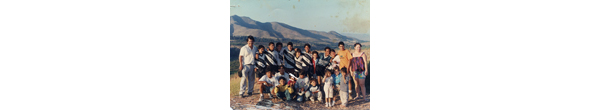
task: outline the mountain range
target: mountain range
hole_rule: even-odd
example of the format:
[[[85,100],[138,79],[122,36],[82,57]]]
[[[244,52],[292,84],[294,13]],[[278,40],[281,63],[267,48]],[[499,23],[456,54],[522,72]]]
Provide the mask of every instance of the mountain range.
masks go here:
[[[302,29],[288,25],[284,23],[276,22],[267,22],[263,23],[252,19],[248,17],[234,15],[230,17],[230,36],[246,36],[251,35],[255,37],[258,37],[272,39],[291,39],[310,42],[317,43],[336,43],[340,41],[349,42],[364,42],[366,41],[352,37],[343,35],[333,31],[326,32],[322,31],[308,30]]]

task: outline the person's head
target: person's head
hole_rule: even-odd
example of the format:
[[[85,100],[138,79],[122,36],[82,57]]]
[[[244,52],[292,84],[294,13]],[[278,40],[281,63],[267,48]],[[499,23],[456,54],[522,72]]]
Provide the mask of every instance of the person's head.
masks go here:
[[[334,70],[334,74],[339,75],[339,68],[334,68],[333,72]]]
[[[258,47],[260,55],[261,54],[263,54],[264,50],[264,46],[263,45],[259,45]]]
[[[319,55],[317,51],[312,51],[312,58],[315,59],[319,58]]]
[[[295,55],[296,57],[300,57],[301,53],[300,51],[295,51]],[[298,50],[298,48],[295,49]]]
[[[304,46],[304,48],[307,53],[310,52],[310,48],[311,48],[310,44],[306,43]]]
[[[266,71],[266,74],[268,78],[272,78],[273,75],[272,71],[271,71],[267,69],[269,71]],[[268,66],[267,68],[269,68]]]
[[[247,38],[247,43],[249,46],[253,46],[254,42],[254,37],[251,35],[250,34]]]
[[[359,43],[355,43],[354,48],[357,52],[360,52],[361,50],[362,45]]]
[[[301,52],[299,48],[294,48],[294,51],[299,52]]]
[[[279,80],[279,84],[284,85],[285,85],[286,80],[285,79],[284,77],[279,77],[278,82]]]
[[[294,73],[299,74],[299,78],[303,79],[305,76],[305,74],[300,72],[296,72]]]
[[[273,42],[269,42],[268,47],[269,51],[270,51],[274,50],[274,46],[275,47]]]
[[[341,69],[341,73],[345,76],[347,73],[347,69],[348,68],[344,67],[342,68]]]
[[[277,42],[276,45],[276,49],[277,51],[281,51],[282,47],[282,43],[281,42]]]
[[[330,50],[330,54],[329,55],[333,57],[336,55],[335,50],[331,49],[333,50]]]
[[[316,80],[312,79],[311,78],[310,82],[312,86],[316,86],[317,82],[316,84]]]
[[[285,73],[284,66],[279,66],[279,70],[282,74]]]
[[[324,51],[325,50],[324,56],[329,56],[331,49],[329,47],[325,47]]]
[[[292,42],[288,42],[287,45],[288,50],[290,50],[290,52],[293,48],[293,43]]]
[[[345,50],[344,46],[345,46],[343,42],[341,40],[338,44],[338,48],[341,50]]]
[[[331,71],[326,70],[325,72],[325,76],[330,77],[331,77]]]

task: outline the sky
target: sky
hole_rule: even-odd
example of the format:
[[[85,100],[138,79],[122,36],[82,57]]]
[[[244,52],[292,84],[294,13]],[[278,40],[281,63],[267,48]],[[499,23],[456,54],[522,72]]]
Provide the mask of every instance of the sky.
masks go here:
[[[370,0],[230,0],[230,15],[246,16],[260,22],[281,22],[296,27],[309,30],[326,31],[324,32],[334,31],[341,33],[370,34]]]

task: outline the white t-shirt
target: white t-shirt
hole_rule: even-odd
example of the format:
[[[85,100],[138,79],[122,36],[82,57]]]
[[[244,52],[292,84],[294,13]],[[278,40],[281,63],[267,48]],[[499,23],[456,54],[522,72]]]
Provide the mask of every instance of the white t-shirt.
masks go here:
[[[279,83],[277,79],[278,79],[278,76],[275,76],[275,75],[270,78],[267,77],[267,75],[265,75],[258,80],[260,81],[264,81],[268,83],[268,84],[272,84],[274,86],[272,87],[279,85]]]
[[[281,74],[282,72],[279,72],[277,73],[273,76],[284,77],[286,80],[285,79],[286,83],[289,79],[289,74],[285,72],[283,72],[285,74]]]
[[[310,88],[309,81],[308,77],[303,77],[305,78],[298,78],[298,80],[297,80],[295,85],[298,90],[299,91],[300,91],[299,89],[307,90],[308,88],[309,86]],[[297,93],[301,94],[300,92]]]
[[[338,67],[340,62],[340,60],[339,55],[336,55],[334,59],[332,60],[338,63],[331,62],[331,64],[330,68],[327,69],[334,69],[334,67]]]
[[[250,64],[250,65],[254,65],[255,57],[255,53],[256,53],[258,49],[253,44],[253,48],[251,50],[250,48],[247,44],[240,49],[240,52],[239,56],[242,56],[243,60],[243,64],[245,65]]]

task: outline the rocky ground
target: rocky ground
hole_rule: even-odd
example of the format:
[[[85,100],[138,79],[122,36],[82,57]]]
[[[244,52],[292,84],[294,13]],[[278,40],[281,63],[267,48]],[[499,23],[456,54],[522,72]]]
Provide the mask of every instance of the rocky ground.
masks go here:
[[[271,101],[273,106],[269,107],[265,106],[261,106],[262,104],[257,105],[259,97],[260,97],[259,93],[253,93],[253,95],[249,97],[241,98],[237,95],[233,96],[230,96],[230,108],[237,110],[242,110],[265,109],[296,109],[301,110],[324,109],[353,109],[366,110],[370,109],[370,102],[365,101],[360,98],[356,100],[349,100],[347,107],[341,107],[341,102],[338,96],[334,107],[325,107],[324,102],[314,102],[309,101],[301,102],[292,101],[288,102],[273,98],[274,99],[264,98],[263,102],[269,103],[269,105]],[[370,95],[367,95],[367,99],[370,99]],[[257,91],[259,90],[254,90]]]

